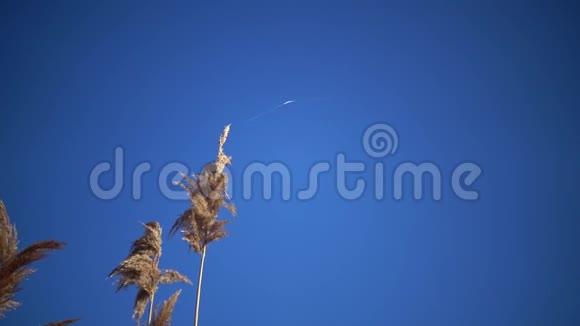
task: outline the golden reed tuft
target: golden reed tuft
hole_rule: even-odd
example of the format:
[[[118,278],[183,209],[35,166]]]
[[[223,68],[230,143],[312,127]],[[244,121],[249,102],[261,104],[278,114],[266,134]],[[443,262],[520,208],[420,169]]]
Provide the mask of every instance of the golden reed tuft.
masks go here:
[[[226,125],[219,139],[217,156],[216,161],[204,168],[200,174],[191,176],[183,175],[183,181],[178,184],[188,192],[190,203],[189,207],[178,217],[169,234],[174,235],[179,229],[183,237],[182,239],[188,243],[189,249],[201,255],[194,320],[194,325],[198,326],[200,297],[206,251],[209,244],[224,238],[227,234],[225,227],[229,220],[218,220],[218,214],[221,208],[226,208],[232,215],[236,216],[236,207],[231,203],[227,194],[228,176],[224,171],[225,167],[231,164],[231,158],[225,154],[223,148],[230,131],[230,125]]]
[[[179,282],[191,284],[191,281],[185,276],[174,270],[167,270],[161,271],[158,266],[162,251],[162,228],[158,222],[150,222],[142,225],[146,228],[143,236],[134,241],[131,247],[130,252],[126,259],[119,264],[107,277],[118,277],[118,279],[113,283],[117,285],[117,292],[130,286],[135,286],[138,290],[133,309],[133,317],[139,326],[141,324],[141,320],[147,307],[147,303],[149,303],[149,315],[147,325],[152,325],[154,296],[158,288],[159,284],[169,284]]]
[[[43,325],[46,326],[66,326],[76,322],[81,319],[70,319],[68,320],[60,321],[47,324]]]
[[[35,270],[29,267],[32,263],[45,258],[50,250],[58,250],[64,247],[65,243],[59,242],[52,240],[39,241],[19,251],[18,248],[18,240],[16,227],[11,224],[4,204],[0,199],[0,318],[4,317],[6,312],[13,310],[22,305],[14,299],[15,293],[20,290],[20,283],[33,273]]]
[[[154,320],[153,321],[152,326],[171,326],[171,319],[173,312],[174,307],[181,292],[181,290],[178,290],[167,300],[162,304],[161,308],[157,307]]]

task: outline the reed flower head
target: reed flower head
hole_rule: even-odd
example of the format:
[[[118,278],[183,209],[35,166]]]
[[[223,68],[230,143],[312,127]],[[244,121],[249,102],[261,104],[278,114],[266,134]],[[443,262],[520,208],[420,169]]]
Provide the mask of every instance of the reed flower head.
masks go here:
[[[131,247],[130,252],[126,259],[119,264],[108,276],[119,278],[113,283],[117,285],[117,292],[130,286],[136,286],[138,290],[135,301],[133,311],[133,317],[139,325],[147,306],[157,290],[159,284],[169,284],[177,282],[192,283],[187,277],[174,270],[167,270],[161,271],[158,266],[161,255],[162,237],[162,229],[158,222],[150,222],[143,225],[145,229],[143,236],[134,241]]]
[[[42,241],[34,243],[18,252],[18,240],[16,227],[11,224],[4,204],[0,199],[0,318],[3,318],[5,312],[15,309],[22,305],[14,299],[15,293],[20,290],[19,286],[22,281],[32,274],[35,270],[29,267],[34,262],[45,258],[50,250],[57,250],[64,247],[65,243],[49,240]]]
[[[170,326],[174,307],[181,292],[181,290],[176,291],[171,297],[162,304],[160,308],[159,305],[156,310],[155,317],[153,321],[152,326]]]
[[[227,125],[224,129],[220,137],[218,145],[218,154],[215,162],[209,165],[198,175],[189,176],[183,175],[184,180],[178,184],[185,189],[189,194],[190,206],[179,217],[171,228],[170,234],[174,234],[180,229],[184,240],[188,243],[191,250],[199,253],[210,243],[218,240],[226,236],[227,232],[224,226],[230,221],[226,220],[217,220],[218,214],[221,208],[224,207],[230,211],[232,215],[236,214],[235,206],[229,200],[227,193],[228,175],[223,171],[226,166],[231,165],[231,158],[224,153],[223,147],[227,139],[231,125]]]
[[[66,326],[76,322],[81,319],[71,319],[62,321],[54,322],[48,324],[43,325],[45,326]]]

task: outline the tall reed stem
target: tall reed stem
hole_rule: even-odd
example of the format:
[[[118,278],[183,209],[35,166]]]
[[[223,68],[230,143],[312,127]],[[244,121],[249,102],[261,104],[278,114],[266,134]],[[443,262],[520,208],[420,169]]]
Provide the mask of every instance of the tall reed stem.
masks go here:
[[[155,292],[157,291],[157,287],[156,286],[152,294],[151,292],[150,299],[150,303],[148,321],[148,326],[152,326],[152,319],[153,315],[154,303]],[[159,262],[161,253],[159,253],[154,259],[155,265],[155,269],[158,269]]]
[[[153,313],[154,299],[155,293],[153,293],[152,295],[151,293],[150,300],[149,314],[148,319],[148,326],[151,326],[152,324],[152,317]]]
[[[202,251],[200,267],[198,283],[197,291],[196,304],[195,313],[194,326],[198,326],[199,309],[201,292],[203,273],[205,257],[206,253],[207,245],[203,247]]]

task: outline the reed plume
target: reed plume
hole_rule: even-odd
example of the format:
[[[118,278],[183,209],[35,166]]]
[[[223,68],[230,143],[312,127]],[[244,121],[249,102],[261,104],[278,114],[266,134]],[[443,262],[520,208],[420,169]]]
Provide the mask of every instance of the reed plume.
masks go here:
[[[76,322],[81,319],[70,319],[68,320],[60,321],[47,324],[43,325],[46,326],[66,326]]]
[[[229,210],[232,215],[236,215],[235,206],[231,203],[227,194],[228,176],[223,171],[225,167],[231,164],[231,158],[225,154],[223,148],[229,133],[230,125],[226,125],[221,135],[218,144],[218,152],[216,161],[205,167],[199,175],[188,176],[183,174],[184,181],[178,184],[188,192],[190,202],[190,206],[181,214],[172,227],[170,232],[171,236],[180,230],[184,240],[188,243],[190,249],[201,255],[194,321],[194,326],[198,325],[200,299],[204,265],[207,248],[209,243],[220,240],[228,234],[224,226],[230,221],[217,219],[219,211],[223,207]]]
[[[161,308],[157,307],[154,320],[152,326],[170,326],[174,307],[181,292],[181,290],[178,290],[166,301],[162,304]]]
[[[34,243],[18,252],[18,240],[16,227],[11,224],[4,204],[0,199],[0,318],[5,317],[5,313],[22,305],[14,299],[15,293],[20,290],[20,283],[34,272],[35,270],[29,267],[33,262],[43,259],[48,255],[48,251],[60,249],[64,247],[65,243],[49,240],[42,241]]]
[[[139,326],[147,306],[149,302],[149,313],[147,325],[151,326],[153,318],[153,307],[154,297],[159,285],[180,282],[191,284],[191,281],[185,276],[174,270],[167,270],[161,271],[158,266],[162,251],[162,229],[158,222],[151,222],[144,224],[145,230],[144,235],[133,242],[129,254],[126,259],[122,262],[110,273],[108,277],[120,277],[113,283],[117,285],[117,292],[130,286],[135,286],[138,290],[133,309],[133,317]]]

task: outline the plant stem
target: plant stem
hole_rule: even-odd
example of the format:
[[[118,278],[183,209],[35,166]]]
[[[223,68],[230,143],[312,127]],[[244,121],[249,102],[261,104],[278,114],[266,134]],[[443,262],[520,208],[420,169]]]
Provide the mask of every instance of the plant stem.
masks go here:
[[[149,311],[148,322],[148,326],[151,326],[152,324],[152,319],[154,300],[155,293],[153,293],[150,297],[150,304]]]
[[[150,305],[149,309],[148,326],[152,326],[152,318],[153,314],[154,302],[155,293],[157,290],[157,285],[156,283],[155,288],[150,296]],[[155,269],[158,269],[158,266],[161,253],[159,253],[159,255],[154,258],[155,264]]]
[[[204,246],[202,250],[200,267],[198,283],[197,291],[196,304],[195,313],[194,326],[198,326],[199,309],[201,292],[202,281],[204,265],[205,258],[207,246],[208,245]]]

